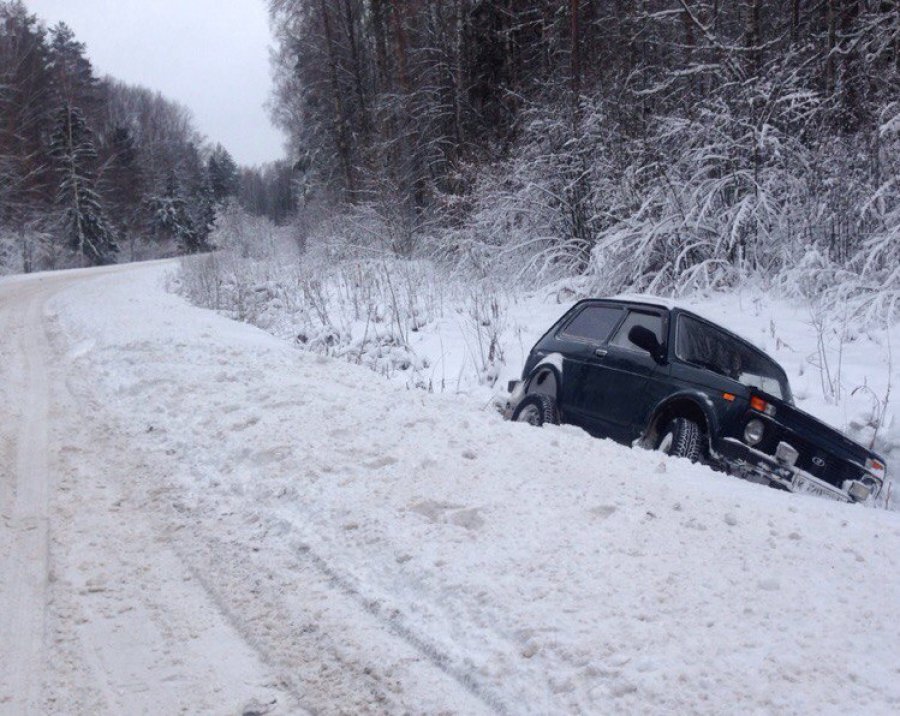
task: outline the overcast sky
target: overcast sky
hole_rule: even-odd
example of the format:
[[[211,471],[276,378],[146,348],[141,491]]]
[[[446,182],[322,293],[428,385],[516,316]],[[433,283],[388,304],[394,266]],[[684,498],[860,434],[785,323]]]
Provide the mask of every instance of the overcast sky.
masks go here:
[[[269,48],[271,39],[265,0],[24,0],[28,9],[50,25],[62,20],[72,28],[78,41],[83,42],[98,75],[108,74],[129,83],[143,85],[191,108],[198,128],[210,141],[222,143],[240,164],[257,164],[283,157],[283,136],[273,127],[263,106],[270,94]]]

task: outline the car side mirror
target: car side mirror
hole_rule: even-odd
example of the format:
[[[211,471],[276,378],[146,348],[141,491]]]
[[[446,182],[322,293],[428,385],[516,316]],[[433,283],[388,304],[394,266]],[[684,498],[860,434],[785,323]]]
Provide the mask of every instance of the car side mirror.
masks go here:
[[[636,325],[631,328],[628,334],[629,341],[635,345],[647,351],[657,362],[662,363],[664,359],[663,352],[663,347],[659,342],[654,332],[644,326]]]

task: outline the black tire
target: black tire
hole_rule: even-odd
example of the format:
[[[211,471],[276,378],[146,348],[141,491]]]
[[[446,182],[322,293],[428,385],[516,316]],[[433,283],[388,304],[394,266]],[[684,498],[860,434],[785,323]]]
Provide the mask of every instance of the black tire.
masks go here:
[[[669,422],[665,430],[663,430],[657,448],[672,456],[688,458],[692,462],[699,462],[703,456],[703,432],[698,424],[692,420],[682,417],[676,417]]]
[[[559,424],[559,413],[555,399],[551,395],[535,393],[527,396],[518,404],[513,413],[512,418],[513,422],[525,422],[539,427],[545,424]]]

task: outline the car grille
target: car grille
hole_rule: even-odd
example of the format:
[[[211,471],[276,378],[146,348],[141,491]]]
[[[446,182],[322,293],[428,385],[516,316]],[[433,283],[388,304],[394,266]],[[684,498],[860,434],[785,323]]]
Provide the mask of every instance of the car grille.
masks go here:
[[[786,439],[799,453],[796,467],[837,487],[841,487],[845,480],[858,479],[864,474],[862,468],[854,463],[835,457],[820,448],[801,439],[794,435]],[[770,429],[758,447],[761,451],[774,456],[778,444],[783,438],[775,434]]]

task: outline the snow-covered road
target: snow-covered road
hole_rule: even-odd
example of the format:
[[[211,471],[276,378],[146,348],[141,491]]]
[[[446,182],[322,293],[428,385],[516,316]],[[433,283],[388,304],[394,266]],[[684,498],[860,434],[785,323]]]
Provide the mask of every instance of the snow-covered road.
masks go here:
[[[185,713],[230,711],[275,699],[291,703],[258,653],[243,640],[166,536],[164,524],[146,512],[121,508],[130,484],[123,477],[134,469],[133,455],[112,426],[95,395],[76,390],[82,384],[56,328],[46,313],[46,302],[59,291],[110,272],[127,282],[129,268],[92,272],[68,272],[0,283],[0,329],[4,338],[0,351],[0,403],[3,407],[0,500],[2,558],[0,576],[0,713]]]
[[[17,287],[16,311],[4,310],[0,315],[0,332],[5,338],[0,359],[3,370],[0,401],[5,406],[3,426],[3,480],[0,486],[3,523],[2,564],[3,607],[0,611],[0,641],[4,646],[2,663],[4,687],[0,692],[0,702],[9,690],[14,704],[34,703],[39,690],[40,663],[43,634],[43,611],[34,605],[44,605],[48,570],[48,465],[47,454],[48,386],[46,356],[41,309],[44,286],[31,282]],[[8,304],[10,291],[5,291],[0,295],[4,309]],[[7,683],[16,685],[13,691]]]
[[[0,712],[5,713],[367,713],[692,713],[897,713],[900,702],[900,515],[776,492],[644,451],[631,451],[565,427],[540,430],[508,423],[464,399],[407,391],[363,368],[296,351],[262,332],[188,305],[162,288],[163,264],[0,281],[0,460],[0,548]]]

